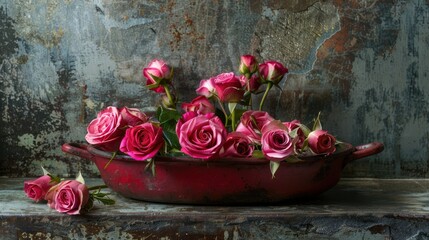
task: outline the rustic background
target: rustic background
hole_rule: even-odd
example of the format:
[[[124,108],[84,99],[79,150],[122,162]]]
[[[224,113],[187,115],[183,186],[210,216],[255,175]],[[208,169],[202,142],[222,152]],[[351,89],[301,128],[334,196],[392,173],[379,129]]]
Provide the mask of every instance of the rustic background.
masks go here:
[[[67,176],[81,170],[85,176],[95,176],[99,173],[90,162],[61,153],[60,147],[63,142],[83,142],[86,125],[102,107],[111,105],[136,107],[152,111],[158,97],[144,87],[141,69],[153,58],[163,59],[175,68],[175,84],[182,100],[187,101],[196,96],[194,90],[200,80],[225,71],[236,71],[240,55],[250,53],[262,60],[275,59],[284,63],[291,71],[281,90],[272,91],[268,108],[275,112],[275,116],[284,120],[300,119],[307,124],[321,110],[323,125],[341,139],[356,145],[380,140],[386,147],[382,154],[352,163],[344,171],[344,176],[397,178],[429,177],[429,0],[423,0],[367,0],[341,1],[293,0],[285,1],[263,0],[234,0],[216,1],[168,0],[164,1],[110,0],[0,0],[0,154],[0,176],[31,176],[41,174],[41,164],[51,171]]]

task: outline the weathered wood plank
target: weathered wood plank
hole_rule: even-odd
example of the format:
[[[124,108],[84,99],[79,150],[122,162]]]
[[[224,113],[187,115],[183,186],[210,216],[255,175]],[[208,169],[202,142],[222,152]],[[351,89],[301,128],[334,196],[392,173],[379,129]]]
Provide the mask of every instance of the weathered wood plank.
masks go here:
[[[131,238],[158,239],[283,239],[287,237],[295,239],[348,239],[352,237],[368,239],[402,239],[427,237],[429,233],[429,180],[344,179],[333,189],[315,198],[288,202],[276,205],[262,206],[197,206],[149,203],[127,199],[117,195],[112,196],[118,201],[114,206],[97,206],[91,213],[81,216],[70,216],[55,212],[42,203],[34,203],[26,199],[23,190],[23,179],[0,179],[0,211],[2,239],[32,238],[106,238],[127,239]],[[86,181],[90,185],[101,183],[99,179],[90,179]]]

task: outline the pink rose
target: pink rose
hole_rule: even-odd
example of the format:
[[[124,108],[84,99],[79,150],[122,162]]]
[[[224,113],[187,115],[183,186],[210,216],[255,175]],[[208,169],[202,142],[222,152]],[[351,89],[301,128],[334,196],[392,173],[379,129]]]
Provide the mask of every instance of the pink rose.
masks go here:
[[[147,122],[140,125],[135,126],[126,130],[125,136],[122,140],[120,147],[120,151],[125,153],[133,158],[133,159],[141,161],[149,159],[156,155],[160,149],[164,146],[164,141],[163,137],[162,128],[155,125],[149,122]]]
[[[204,114],[212,112],[214,113],[215,112],[215,108],[211,102],[204,96],[198,96],[189,103],[183,103],[182,105],[182,109],[186,112],[187,112],[191,111],[196,112],[199,114]]]
[[[291,155],[294,154],[294,140],[289,136],[289,132],[287,128],[279,121],[275,121],[263,127],[263,131],[262,138],[261,136],[262,151],[265,157],[266,158],[272,161],[280,161],[284,160]]]
[[[134,126],[147,122],[149,119],[149,118],[146,114],[142,113],[139,109],[133,108],[129,108],[125,107],[121,109],[121,115],[124,122],[124,124],[125,124],[131,127]]]
[[[145,68],[143,70],[143,74],[144,76],[147,80],[147,86],[152,85],[159,84],[157,87],[150,89],[158,93],[162,93],[166,91],[162,85],[164,83],[170,83],[172,76],[171,77],[171,72],[169,67],[163,60],[156,60],[156,59],[149,63],[149,65]]]
[[[241,60],[239,68],[239,72],[244,75],[250,75],[257,71],[257,66],[258,68],[257,62],[255,57],[251,55],[243,55],[242,57],[241,55]]]
[[[35,201],[35,202],[39,202],[40,200],[44,200],[46,194],[51,187],[55,185],[55,183],[51,183],[51,177],[47,175],[45,175],[33,180],[25,181],[24,184],[24,191],[28,198],[29,198]]]
[[[288,128],[289,132],[290,132],[296,129],[296,128],[300,128],[297,131],[297,140],[295,144],[296,148],[301,150],[304,144],[305,140],[306,137],[304,133],[300,127],[300,125],[299,127],[300,121],[298,120],[294,120],[290,122],[284,122],[283,124]]]
[[[280,63],[276,61],[268,61],[261,64],[259,65],[259,69],[260,75],[263,81],[268,82],[272,82],[275,84],[279,83],[282,79],[285,74],[288,73],[288,69],[285,67]]]
[[[46,195],[45,199],[48,200],[48,205],[52,208],[62,213],[66,213],[70,215],[75,215],[80,214],[83,207],[88,203],[89,197],[89,191],[86,185],[76,180],[67,180],[63,181],[50,189]]]
[[[240,78],[239,78],[242,85],[247,91],[252,92],[254,93],[258,91],[258,90],[261,85],[260,80],[258,76],[254,75],[249,79],[248,79],[243,75],[241,75]]]
[[[126,125],[122,118],[122,116],[118,109],[115,107],[110,106],[98,113],[97,118],[91,121],[87,128],[87,133],[85,137],[86,141],[91,144],[98,146],[104,150],[113,152],[118,150],[121,141],[124,134],[124,129]]]
[[[217,156],[225,141],[227,135],[227,131],[221,120],[216,116],[209,114],[206,115],[199,115],[187,121],[180,127],[179,142],[182,148],[181,149],[182,152],[194,158],[209,159],[213,158]]]
[[[254,150],[254,146],[251,140],[244,134],[240,132],[232,132],[227,135],[227,137],[220,154],[221,157],[238,157],[242,158],[251,157],[253,153]]]
[[[335,152],[336,151],[335,142],[336,144],[336,139],[326,131],[322,130],[316,130],[311,132],[308,136],[308,143],[310,148],[314,153],[319,154],[330,154]]]
[[[274,120],[274,118],[270,116],[267,112],[263,111],[256,111],[250,110],[245,112],[244,112],[237,127],[236,132],[241,132],[248,136],[252,141],[258,144],[260,144],[261,139],[262,131],[261,131],[264,126]]]
[[[192,111],[193,112],[187,112],[182,115],[182,116],[178,121],[176,125],[176,133],[179,140],[180,138],[180,130],[182,125],[186,122],[199,115],[197,113]]]
[[[215,78],[209,78],[211,79],[201,80],[199,86],[196,90],[196,93],[199,95],[206,96],[204,97],[208,98],[212,97],[215,92],[214,79]]]
[[[229,73],[224,73],[220,74],[214,78],[214,86],[216,90],[216,93],[220,100],[220,101],[225,102],[238,102],[242,99],[244,94],[244,90],[239,79],[234,75],[235,74],[231,72]]]

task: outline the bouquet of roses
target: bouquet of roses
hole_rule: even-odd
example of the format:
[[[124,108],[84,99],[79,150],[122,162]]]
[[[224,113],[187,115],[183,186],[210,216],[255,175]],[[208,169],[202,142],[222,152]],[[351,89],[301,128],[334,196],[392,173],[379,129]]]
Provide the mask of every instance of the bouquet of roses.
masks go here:
[[[187,155],[191,157],[209,161],[215,161],[220,158],[264,158],[270,160],[270,165],[273,176],[281,161],[297,162],[299,154],[332,154],[336,149],[336,138],[321,128],[319,115],[315,120],[311,129],[297,120],[285,122],[276,119],[263,109],[264,103],[272,87],[278,85],[289,71],[281,62],[273,61],[266,61],[259,64],[254,56],[244,54],[241,58],[238,77],[234,72],[223,73],[201,81],[196,91],[197,97],[190,102],[184,102],[180,104],[173,84],[173,69],[161,60],[154,60],[143,70],[143,74],[147,81],[147,87],[160,95],[161,99],[160,105],[153,117],[135,108],[109,106],[97,114],[97,118],[91,121],[87,128],[86,141],[102,150],[113,152],[112,160],[116,154],[127,154],[137,161],[146,161],[153,167],[155,156],[160,155]],[[254,109],[254,97],[263,93],[258,109]]]

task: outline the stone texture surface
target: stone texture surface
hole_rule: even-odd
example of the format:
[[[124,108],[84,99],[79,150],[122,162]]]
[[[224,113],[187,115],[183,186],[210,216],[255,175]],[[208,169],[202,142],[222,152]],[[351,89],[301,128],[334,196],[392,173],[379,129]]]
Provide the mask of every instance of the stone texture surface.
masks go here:
[[[89,214],[81,216],[70,216],[58,213],[48,208],[45,203],[34,203],[27,199],[22,189],[23,179],[12,179],[2,178],[0,182],[0,222],[1,239],[235,239],[374,239],[427,239],[429,235],[429,180],[387,180],[365,179],[343,179],[335,188],[313,199],[304,199],[267,206],[196,206],[149,203],[127,199],[115,194],[111,196],[118,202],[112,206],[101,206],[97,204]],[[100,183],[99,179],[86,179],[90,186]]]
[[[37,175],[40,164],[61,175],[74,174],[80,169],[87,175],[98,175],[96,170],[89,162],[63,155],[59,146],[65,142],[83,141],[86,125],[101,108],[110,105],[138,107],[150,111],[157,102],[157,96],[144,88],[141,70],[152,58],[160,58],[169,62],[175,69],[175,85],[182,100],[187,101],[196,96],[194,90],[200,80],[225,71],[236,71],[240,55],[250,53],[261,59],[277,59],[289,67],[290,73],[281,90],[272,91],[268,107],[279,119],[288,120],[297,118],[308,124],[321,110],[324,126],[332,131],[338,138],[356,145],[374,141],[384,142],[387,148],[382,154],[349,165],[344,172],[345,176],[388,177],[429,177],[429,116],[428,112],[429,98],[429,47],[429,2],[424,0],[360,1],[341,1],[294,0],[284,1],[261,0],[251,1],[141,0],[123,1],[101,0],[74,1],[70,0],[15,1],[0,0],[0,153],[3,159],[0,164],[0,176],[26,176]]]

